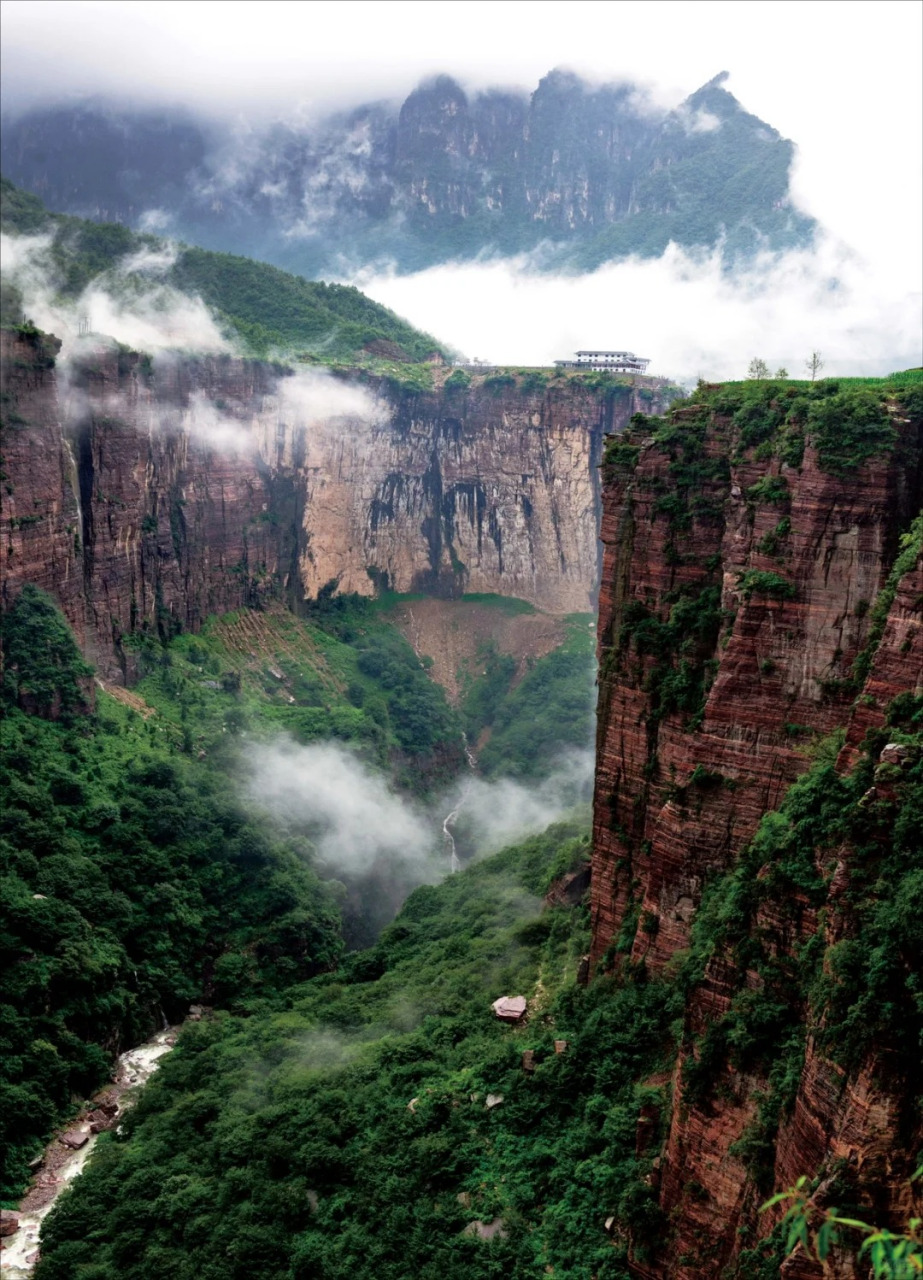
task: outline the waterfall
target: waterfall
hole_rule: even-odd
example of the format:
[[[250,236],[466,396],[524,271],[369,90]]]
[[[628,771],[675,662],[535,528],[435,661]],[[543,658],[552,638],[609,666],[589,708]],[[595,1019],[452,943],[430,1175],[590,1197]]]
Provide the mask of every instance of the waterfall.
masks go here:
[[[71,443],[66,434],[62,433],[62,440],[67,457],[66,467],[68,475],[68,480],[73,490],[77,508],[77,528],[80,546],[83,547],[84,535],[83,514],[78,469]]]
[[[470,778],[466,783],[457,804],[445,818],[443,824],[444,849],[448,856],[450,875],[461,870],[461,865],[457,856],[455,842],[451,828],[457,820],[460,811],[470,791]],[[477,759],[468,742],[466,734],[462,731],[462,739],[466,761],[469,769],[473,773],[477,768]]]

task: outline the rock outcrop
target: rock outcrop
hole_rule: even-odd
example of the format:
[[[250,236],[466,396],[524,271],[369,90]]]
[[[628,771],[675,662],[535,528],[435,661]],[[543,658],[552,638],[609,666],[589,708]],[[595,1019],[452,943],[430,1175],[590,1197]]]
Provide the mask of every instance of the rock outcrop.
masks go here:
[[[766,123],[747,113],[716,77],[672,111],[658,110],[631,84],[590,84],[560,69],[544,76],[532,94],[494,90],[472,94],[444,75],[415,88],[401,105],[375,102],[305,124],[274,125],[252,136],[246,149],[224,122],[205,122],[165,111],[139,112],[98,104],[44,107],[5,121],[0,157],[4,174],[58,211],[137,226],[153,207],[167,213],[175,233],[195,244],[249,255],[312,277],[328,275],[346,260],[414,271],[435,263],[475,258],[490,250],[509,255],[540,249],[543,258],[584,271],[633,252],[656,257],[671,240],[683,246],[724,246],[730,256],[768,243],[782,248],[809,242],[813,224],[790,205],[788,187],[793,145]]]
[[[922,565],[888,584],[902,535],[921,508],[922,423],[896,401],[889,404],[895,444],[843,468],[824,465],[812,438],[748,448],[739,424],[747,418],[706,390],[696,404],[680,407],[648,439],[637,429],[607,450],[602,535],[605,547],[600,598],[600,685],[592,879],[593,964],[598,968],[630,962],[658,975],[682,963],[706,886],[734,865],[766,811],[775,809],[829,734],[847,729],[837,768],[853,768],[868,729],[881,729],[891,699],[923,690]],[[756,1187],[744,1151],[770,1087],[767,1071],[736,1071],[718,1050],[713,1068],[722,1085],[705,1100],[689,1087],[685,1064],[710,1027],[724,1018],[741,986],[759,992],[764,981],[756,971],[741,972],[732,949],[718,945],[686,999],[684,1036],[673,1080],[672,1118],[659,1165],[659,1199],[671,1226],[656,1262],[637,1266],[638,1276],[698,1280],[735,1275],[739,1250],[773,1224],[757,1212],[765,1187]],[[768,1146],[774,1186],[783,1187],[843,1161],[883,1222],[907,1221],[907,1091],[872,1059],[850,1070],[835,1064],[810,1034],[794,1105]],[[806,893],[762,901],[750,934],[777,956],[796,958],[815,935],[828,947],[845,933],[851,858],[848,842],[837,853],[836,869],[819,868],[827,882],[825,904]],[[800,1256],[787,1263],[786,1277],[821,1277],[821,1268]],[[830,1274],[854,1276],[853,1262],[844,1254]]]
[[[130,683],[134,671],[133,636],[197,628],[205,616],[278,596],[295,608],[332,582],[341,590],[370,594],[381,587],[456,597],[468,592],[517,596],[558,615],[593,608],[598,577],[599,460],[604,433],[622,428],[634,410],[663,403],[667,385],[653,378],[596,388],[576,378],[526,383],[510,374],[474,378],[468,387],[416,392],[382,380],[359,382],[226,357],[161,359],[153,365],[142,356],[95,344],[56,370],[54,342],[39,333],[4,331],[3,556],[6,601],[28,580],[48,589],[59,601],[104,680]]]

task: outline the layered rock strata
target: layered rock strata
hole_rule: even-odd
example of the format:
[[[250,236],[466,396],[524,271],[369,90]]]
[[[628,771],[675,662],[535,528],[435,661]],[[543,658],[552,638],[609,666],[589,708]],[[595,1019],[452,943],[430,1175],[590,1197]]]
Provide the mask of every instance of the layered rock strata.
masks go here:
[[[382,587],[454,597],[471,592],[517,596],[559,614],[593,608],[598,578],[599,459],[603,434],[621,428],[635,410],[660,403],[665,385],[651,378],[598,390],[575,379],[529,389],[513,376],[474,379],[469,388],[416,393],[383,381],[359,382],[225,357],[159,359],[154,365],[138,355],[93,343],[56,369],[54,342],[36,333],[3,331],[3,599],[31,580],[56,595],[104,680],[130,681],[133,669],[130,635],[197,627],[205,616],[277,595],[296,607],[333,581],[341,590],[370,594]]]
[[[600,684],[592,878],[593,962],[598,969],[628,959],[656,974],[682,961],[706,883],[733,865],[766,811],[776,808],[825,735],[847,726],[838,768],[852,768],[867,730],[884,725],[886,706],[898,693],[923,689],[923,626],[920,565],[897,582],[883,625],[873,606],[887,582],[904,531],[921,508],[921,425],[892,403],[896,447],[834,474],[824,470],[809,439],[802,458],[787,465],[777,449],[745,449],[736,424],[704,401],[673,411],[669,429],[608,451],[602,527],[604,554],[600,599]],[[685,1095],[684,1061],[696,1041],[726,1014],[740,985],[760,989],[758,974],[741,974],[719,948],[686,1003],[684,1045],[674,1072],[670,1123],[655,1177],[670,1228],[659,1258],[636,1266],[638,1276],[698,1280],[738,1273],[735,1262],[743,1243],[772,1225],[756,1211],[762,1199],[737,1145],[753,1127],[769,1080],[720,1066],[722,1087],[703,1104]],[[840,1159],[865,1172],[858,1178],[886,1221],[900,1222],[908,1174],[905,1099],[881,1082],[874,1061],[851,1073],[829,1061],[810,1037],[795,1104],[775,1141],[775,1186],[785,1186]],[[763,945],[791,957],[820,929],[827,945],[841,935],[850,850],[842,848],[824,911],[796,894],[776,909],[764,903],[754,927]],[[787,1264],[787,1277],[821,1277],[821,1269],[800,1256]],[[844,1253],[834,1274],[853,1277],[854,1261]],[[850,677],[857,669],[866,672],[860,689]]]

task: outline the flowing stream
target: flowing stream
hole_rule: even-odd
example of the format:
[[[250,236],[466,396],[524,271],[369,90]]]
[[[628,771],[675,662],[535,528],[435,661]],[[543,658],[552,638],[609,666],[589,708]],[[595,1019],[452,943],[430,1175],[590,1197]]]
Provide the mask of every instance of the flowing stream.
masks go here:
[[[452,830],[461,809],[469,793],[471,783],[470,777],[464,786],[457,804],[445,818],[443,824],[444,847],[449,859],[450,875],[461,870],[461,864],[457,856],[455,841]],[[477,767],[477,759],[469,745],[466,735],[462,733],[465,755],[469,770],[473,774]]]
[[[66,1136],[85,1139],[76,1150],[57,1137],[46,1148],[32,1185],[20,1205],[18,1231],[3,1238],[0,1259],[3,1280],[26,1280],[31,1276],[38,1257],[41,1224],[60,1194],[82,1171],[95,1145],[98,1134],[91,1132],[89,1122],[77,1120],[66,1132]],[[133,1104],[138,1092],[157,1068],[161,1059],[174,1046],[179,1027],[168,1027],[145,1043],[120,1055],[117,1060],[113,1083],[99,1094],[117,1106],[113,1124]]]

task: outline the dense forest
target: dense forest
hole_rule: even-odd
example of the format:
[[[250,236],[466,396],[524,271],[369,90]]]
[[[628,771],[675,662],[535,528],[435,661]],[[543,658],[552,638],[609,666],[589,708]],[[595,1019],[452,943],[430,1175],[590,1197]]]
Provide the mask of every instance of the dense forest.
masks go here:
[[[0,822],[5,926],[2,938],[4,1196],[16,1196],[44,1136],[107,1076],[113,1055],[202,999],[232,1010],[336,964],[344,949],[371,942],[419,877],[378,866],[338,878],[320,878],[309,833],[270,826],[241,793],[241,773],[254,742],[343,742],[368,769],[385,771],[399,791],[424,803],[463,768],[460,718],[381,607],[366,599],[323,594],[303,621],[281,610],[213,618],[199,635],[178,635],[168,644],[136,637],[142,677],[127,705],[97,688],[68,628],[48,596],[28,586],[3,617],[3,812]],[[463,715],[475,739],[492,717],[503,720],[503,752],[493,771],[537,775],[550,769],[561,744],[584,747],[590,737],[592,653],[584,624],[570,642],[565,663],[557,653],[538,661],[519,683],[507,669],[502,687],[493,680],[489,713],[478,711],[487,673],[470,684]],[[543,739],[528,732],[538,702],[556,725]]]
[[[828,743],[776,813],[767,814],[740,863],[714,881],[695,923],[691,949],[666,979],[653,980],[614,950],[611,974],[584,988],[576,980],[588,936],[585,910],[547,892],[589,852],[580,820],[559,825],[440,884],[418,888],[376,944],[307,981],[252,989],[233,1006],[188,1029],[118,1134],[106,1135],[94,1162],[47,1222],[38,1276],[100,1280],[169,1272],[179,1277],[277,1277],[532,1276],[548,1266],[567,1280],[625,1280],[628,1246],[640,1261],[664,1229],[650,1184],[685,995],[716,951],[737,946],[741,974],[755,967],[763,981],[757,990],[742,984],[727,1017],[710,1028],[684,1083],[698,1097],[720,1087],[724,1072],[769,1062],[773,1084],[744,1153],[757,1180],[795,1086],[807,1032],[800,1011],[814,1006],[815,1029],[844,1064],[856,1060],[872,1040],[888,1038],[895,1072],[913,1072],[920,1038],[920,1014],[908,962],[920,949],[923,704],[909,694],[893,704],[886,729],[872,736],[859,768],[844,778],[832,769],[837,742]],[[851,905],[862,941],[808,949],[796,963],[760,950],[750,926],[763,903],[797,895],[823,901],[817,854],[847,842],[854,845],[864,872],[854,883]],[[899,789],[882,789],[873,805],[866,799],[878,754],[885,740],[908,748]],[[782,1232],[744,1251],[737,1275],[774,1280],[786,1248]],[[490,1000],[519,992],[531,997],[528,1021],[510,1028],[492,1018]]]

